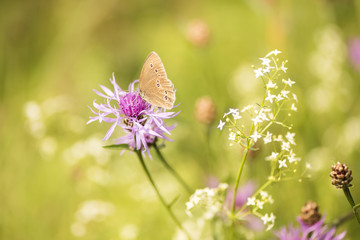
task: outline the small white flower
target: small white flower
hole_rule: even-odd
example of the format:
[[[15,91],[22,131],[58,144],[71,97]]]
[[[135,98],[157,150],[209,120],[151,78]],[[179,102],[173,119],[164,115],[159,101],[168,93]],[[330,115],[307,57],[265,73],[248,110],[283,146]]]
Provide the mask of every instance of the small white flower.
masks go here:
[[[255,126],[259,124],[257,123],[261,123],[262,122],[262,118],[261,120],[259,116],[255,116],[257,117],[251,119],[254,123]]]
[[[232,116],[233,116],[235,120],[241,119],[243,117],[241,116],[240,116],[238,112],[237,113],[233,113]]]
[[[294,137],[295,137],[295,133],[293,133],[287,132],[286,136],[285,136],[289,142],[293,145],[296,145]]]
[[[267,98],[266,96],[265,100],[271,102],[269,103],[273,103],[273,99],[276,98],[276,95],[272,95],[269,90],[267,93]]]
[[[296,157],[296,155],[293,151],[292,149],[289,153],[288,160],[289,160],[289,164],[290,163],[297,161],[300,161],[301,159]]]
[[[280,68],[285,74],[288,68],[285,67],[285,62],[283,62],[281,68]]]
[[[281,149],[286,151],[290,151],[290,142],[286,142],[284,140],[282,143]]]
[[[274,200],[270,194],[268,198],[269,199],[267,199],[270,204],[273,204],[274,202]]]
[[[250,138],[251,138],[255,141],[253,142],[257,142],[258,139],[262,137],[261,136],[259,133],[258,134],[256,130],[253,135],[250,136]]]
[[[264,121],[268,121],[269,120],[266,115],[265,112],[266,111],[262,108],[257,114],[258,114],[258,118]]]
[[[298,102],[297,95],[293,93],[292,96],[293,94],[293,99],[297,102]]]
[[[272,88],[276,88],[277,87],[276,83],[273,83],[270,79],[269,81],[266,85],[266,86],[268,89]]]
[[[281,93],[279,94],[275,97],[276,99],[276,101],[280,102],[280,101],[284,99],[284,98]]]
[[[216,127],[222,131],[223,128],[225,124],[225,122],[222,122],[220,119],[219,125]]]
[[[274,226],[275,220],[276,217],[275,217],[272,212],[269,217],[268,213],[267,215],[266,213],[265,216],[261,217],[262,222],[263,220],[264,225],[268,225],[267,229],[265,230],[267,231],[269,230]]]
[[[263,76],[262,68],[257,68],[259,69],[254,70],[256,77],[257,79],[259,76]]]
[[[280,160],[278,161],[279,163],[279,168],[285,167],[286,168],[287,167],[286,160],[285,158],[284,160]]]
[[[263,199],[269,198],[267,197],[269,196],[267,192],[263,191],[260,191],[260,194],[262,198]]]
[[[290,91],[283,90],[282,89],[281,94],[284,98],[289,98],[288,95],[290,92]]]
[[[294,103],[293,103],[291,107],[291,111],[292,110],[296,112],[297,110],[297,108]]]
[[[264,201],[256,200],[256,205],[259,209],[263,209]]]
[[[229,133],[229,138],[227,139],[235,141],[236,135],[236,133],[232,132]]]
[[[272,153],[272,154],[264,159],[268,160],[272,160],[275,161],[276,160],[279,153],[273,152]]]
[[[275,55],[275,56],[280,53],[282,52],[280,50],[279,52],[276,48],[274,51],[272,51],[265,56],[267,57],[271,55]]]
[[[271,69],[275,68],[273,67],[267,66],[263,69],[263,73],[270,73],[271,71]]]
[[[294,80],[293,82],[289,77],[288,80],[282,79],[282,81],[284,84],[290,86],[291,88],[293,84],[295,84]]]
[[[231,108],[230,107],[229,112],[225,113],[223,116],[223,118],[228,115],[231,114],[238,114],[238,111],[240,110]]]
[[[281,134],[276,137],[275,136],[273,140],[275,141],[282,142],[283,142],[283,137]]]
[[[271,134],[268,130],[267,133],[265,137],[264,139],[263,137],[264,143],[265,144],[272,142],[272,132]]]
[[[266,58],[258,58],[262,61],[262,65],[269,66],[271,61],[271,60],[265,57]]]
[[[255,197],[250,197],[252,198],[248,198],[247,201],[247,206],[252,206],[250,205],[255,206],[255,199],[256,201]]]

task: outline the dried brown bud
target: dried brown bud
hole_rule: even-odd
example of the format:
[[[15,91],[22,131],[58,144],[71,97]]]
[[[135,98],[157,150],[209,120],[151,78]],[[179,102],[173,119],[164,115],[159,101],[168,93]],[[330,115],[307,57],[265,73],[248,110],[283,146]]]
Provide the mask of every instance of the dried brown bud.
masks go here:
[[[349,183],[352,181],[353,177],[351,176],[352,172],[348,167],[346,164],[342,164],[338,162],[337,163],[337,164],[332,166],[332,173],[331,171],[330,176],[332,179],[332,184],[336,186],[336,188],[340,188],[349,187],[353,186]]]
[[[204,96],[200,98],[199,98],[196,103],[195,106],[195,116],[198,122],[209,125],[210,124],[215,120],[216,116],[216,107],[214,101],[208,96]]]
[[[189,25],[187,31],[187,37],[190,42],[195,45],[200,47],[205,45],[208,43],[210,36],[210,31],[207,24],[201,20],[193,20]]]
[[[321,215],[319,212],[319,208],[316,202],[309,201],[301,208],[301,212],[300,217],[302,221],[309,225],[312,225],[319,221],[321,219]]]

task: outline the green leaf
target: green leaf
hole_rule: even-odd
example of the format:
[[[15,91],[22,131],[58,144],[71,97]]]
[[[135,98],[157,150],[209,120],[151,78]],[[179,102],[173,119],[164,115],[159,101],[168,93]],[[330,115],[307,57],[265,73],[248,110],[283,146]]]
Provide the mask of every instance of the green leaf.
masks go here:
[[[129,146],[127,145],[129,144],[115,144],[111,145],[107,145],[102,147],[105,148],[113,150],[130,150]]]

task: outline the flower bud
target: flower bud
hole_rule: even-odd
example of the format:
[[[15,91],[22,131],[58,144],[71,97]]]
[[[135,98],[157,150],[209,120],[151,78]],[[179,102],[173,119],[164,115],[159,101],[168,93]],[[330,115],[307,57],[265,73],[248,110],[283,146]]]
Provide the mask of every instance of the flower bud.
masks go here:
[[[195,106],[195,116],[198,122],[209,125],[215,120],[216,116],[216,107],[214,101],[208,96],[204,96],[200,98],[199,98],[196,103]]]
[[[319,208],[316,202],[308,201],[301,209],[300,219],[305,223],[310,226],[314,224],[320,220],[321,219],[321,215],[319,212]]]
[[[204,46],[208,43],[210,36],[210,31],[208,26],[204,21],[200,20],[193,20],[189,25],[187,31],[187,37],[190,42],[196,46],[200,47]]]
[[[332,166],[332,173],[331,171],[330,176],[332,179],[332,184],[336,186],[336,188],[342,188],[349,187],[353,186],[349,183],[352,181],[353,177],[351,176],[352,172],[348,167],[346,164],[342,164],[338,162],[337,163],[337,164]]]

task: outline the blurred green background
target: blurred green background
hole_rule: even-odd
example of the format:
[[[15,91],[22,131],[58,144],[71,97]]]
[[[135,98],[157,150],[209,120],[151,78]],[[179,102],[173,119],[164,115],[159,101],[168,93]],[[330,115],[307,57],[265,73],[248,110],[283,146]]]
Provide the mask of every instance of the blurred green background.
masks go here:
[[[215,176],[221,181],[233,183],[242,152],[237,148],[228,147],[227,136],[216,129],[217,122],[230,107],[241,107],[258,102],[262,95],[262,84],[254,78],[251,65],[260,63],[258,58],[275,49],[283,51],[282,57],[288,60],[289,75],[297,82],[294,89],[300,101],[294,124],[297,140],[297,155],[312,165],[311,179],[300,183],[294,181],[278,183],[268,190],[276,200],[271,210],[277,217],[275,229],[294,221],[302,205],[309,200],[317,201],[328,222],[350,211],[350,207],[342,193],[330,184],[330,165],[337,161],[346,162],[353,171],[354,181],[352,191],[356,202],[360,202],[360,101],[360,1],[342,0],[311,0],[295,1],[278,0],[214,1],[167,1],[163,0],[105,1],[82,0],[22,1],[2,0],[0,7],[0,239],[171,239],[175,233],[175,226],[158,201],[133,153],[122,154],[102,149],[102,145],[111,143],[101,141],[110,125],[94,123],[86,126],[93,98],[101,101],[91,89],[99,89],[99,84],[110,87],[109,79],[114,72],[119,85],[125,90],[129,83],[138,78],[144,61],[150,51],[156,51],[160,56],[177,91],[180,115],[168,122],[178,124],[171,137],[176,141],[168,144],[162,153],[193,188],[206,188],[208,176]],[[156,159],[152,161],[147,158],[147,162],[161,190],[169,201],[180,192],[180,198],[174,207],[180,219],[187,220],[184,203],[189,197]],[[211,96],[216,104],[218,115],[216,122],[209,128],[211,153],[205,150],[207,144],[207,127],[197,122],[194,116],[194,103],[203,95]],[[263,159],[268,153],[266,147],[246,165],[241,185],[250,179],[260,186],[268,174],[269,166]],[[341,226],[338,231],[348,230],[348,239],[357,239],[359,226],[353,218]],[[255,239],[270,238],[272,233],[259,234]]]

